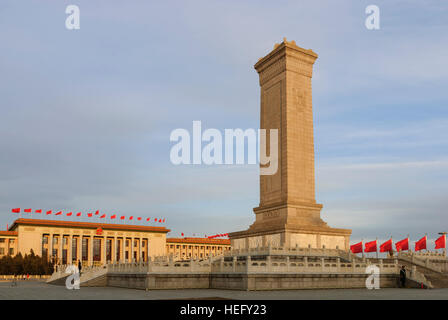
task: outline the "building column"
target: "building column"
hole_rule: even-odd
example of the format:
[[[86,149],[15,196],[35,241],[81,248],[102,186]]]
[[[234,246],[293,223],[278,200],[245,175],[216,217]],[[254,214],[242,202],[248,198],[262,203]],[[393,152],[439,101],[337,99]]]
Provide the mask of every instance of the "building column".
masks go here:
[[[78,260],[82,262],[82,235],[79,235],[78,239],[77,237],[77,252],[78,252],[77,256]]]
[[[138,248],[138,253],[137,255],[139,262],[143,262],[142,255],[142,251],[143,241],[141,237],[139,238],[138,239],[139,243]]]
[[[149,238],[147,238],[146,241],[146,247],[145,249],[146,263],[149,259]]]
[[[63,237],[62,233],[60,233],[59,238],[59,243],[58,258],[61,265],[62,263],[62,258],[63,242]]]
[[[134,237],[132,237],[130,241],[130,262],[134,262]]]
[[[73,263],[72,252],[72,241],[73,237],[71,233],[68,238],[68,242],[67,255],[67,262],[68,264],[72,264]]]
[[[89,239],[88,248],[88,265],[91,266],[93,265],[93,236],[89,236],[88,239]]]
[[[126,238],[124,237],[122,237],[120,247],[120,262],[124,263],[125,261],[126,263],[125,256],[125,244]]]
[[[118,262],[116,261],[117,251],[117,239],[115,236],[112,241],[112,259],[111,259],[113,263]]]
[[[100,260],[103,265],[107,263],[107,237],[105,236],[103,236],[102,241],[103,247],[101,249],[101,258]]]
[[[50,260],[51,260],[53,249],[53,235],[54,234],[50,233],[48,239],[48,254],[47,258]]]

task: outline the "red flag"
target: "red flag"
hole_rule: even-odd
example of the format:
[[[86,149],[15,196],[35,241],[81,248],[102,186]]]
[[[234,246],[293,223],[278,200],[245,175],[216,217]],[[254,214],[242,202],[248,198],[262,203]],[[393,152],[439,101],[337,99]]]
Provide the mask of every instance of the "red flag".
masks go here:
[[[52,214],[52,210],[50,210],[46,212],[46,215],[48,215]]]
[[[105,218],[106,216],[106,214],[104,214],[99,217],[101,218]]]
[[[133,216],[130,216],[129,220],[133,220]]]
[[[408,238],[405,238],[405,239],[398,241],[395,245],[398,252],[400,251],[409,250],[409,242]]]
[[[446,248],[446,236],[445,234],[443,235],[436,240],[435,241],[435,249],[439,249]]]
[[[380,252],[387,252],[392,251],[392,239],[389,240],[380,245]]]
[[[184,236],[184,233],[181,233],[181,236]]]
[[[143,218],[139,217],[136,219],[140,221],[140,220]]]
[[[15,208],[11,210],[13,214],[14,213],[20,213],[20,208]]]
[[[426,236],[425,236],[419,240],[415,243],[415,251],[419,251],[423,249],[424,249],[428,248],[426,246]]]
[[[116,217],[115,213],[114,215],[113,215],[109,218],[114,219],[116,218]]]
[[[150,220],[150,218],[148,218],[145,220],[149,222]]]
[[[88,217],[92,217],[93,215],[93,213],[88,213],[88,215],[87,213]]]
[[[81,216],[81,212],[79,212],[75,215],[77,216]]]
[[[98,209],[95,213],[95,215],[99,215],[99,211]]]
[[[61,215],[62,213],[62,211],[60,211],[55,214],[56,215]]]
[[[363,246],[362,241],[358,243],[350,246],[350,251],[351,249],[352,253],[359,253],[363,252],[362,249],[363,251]]]
[[[365,245],[365,251],[363,252],[376,252],[377,250],[377,241],[375,240],[376,241],[366,242]]]
[[[72,215],[72,212],[70,212],[65,215],[70,216]]]
[[[162,222],[165,223],[165,217]]]
[[[32,209],[30,208],[28,209],[24,209],[24,212],[27,213],[31,213]]]
[[[42,213],[42,209],[38,209],[34,211],[36,212],[34,213]]]
[[[120,219],[123,220],[125,219],[125,216],[121,216]]]

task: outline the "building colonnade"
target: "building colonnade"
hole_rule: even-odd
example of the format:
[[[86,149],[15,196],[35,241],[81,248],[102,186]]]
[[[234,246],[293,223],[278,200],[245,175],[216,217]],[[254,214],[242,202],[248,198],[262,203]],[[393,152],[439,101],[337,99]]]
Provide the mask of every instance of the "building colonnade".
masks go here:
[[[60,264],[65,264],[70,263],[77,264],[80,260],[83,266],[101,265],[106,263],[125,262],[147,262],[149,253],[149,238],[145,237],[131,237],[87,235],[49,233],[42,235],[42,255],[45,255],[55,263]]]

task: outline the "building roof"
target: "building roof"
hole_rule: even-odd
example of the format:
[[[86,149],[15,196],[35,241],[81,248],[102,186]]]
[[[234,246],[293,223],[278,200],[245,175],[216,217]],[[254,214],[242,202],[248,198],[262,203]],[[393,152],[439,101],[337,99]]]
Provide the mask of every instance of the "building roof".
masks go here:
[[[18,234],[18,232],[14,231],[0,231],[0,236],[17,236]]]
[[[222,245],[230,245],[230,240],[228,239],[220,239],[200,238],[192,238],[188,237],[186,238],[168,238],[166,239],[166,243],[182,243],[201,244]]]
[[[32,225],[37,226],[60,227],[85,228],[86,229],[96,229],[100,227],[105,230],[121,230],[143,232],[153,232],[168,233],[170,230],[164,227],[131,225],[119,224],[104,223],[84,222],[60,221],[56,220],[36,219],[30,219],[20,218],[16,220],[8,230],[15,230],[18,225]]]

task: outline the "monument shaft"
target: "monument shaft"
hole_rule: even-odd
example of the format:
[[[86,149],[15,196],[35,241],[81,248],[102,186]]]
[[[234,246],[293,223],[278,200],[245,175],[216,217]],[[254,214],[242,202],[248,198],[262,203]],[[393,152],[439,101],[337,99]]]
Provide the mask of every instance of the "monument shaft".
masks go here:
[[[288,247],[337,248],[348,250],[350,230],[330,228],[320,217],[322,205],[316,203],[315,196],[314,147],[312,101],[312,79],[313,65],[318,55],[312,51],[298,47],[294,41],[289,42],[285,40],[280,44],[276,44],[273,51],[258,61],[254,66],[258,73],[261,90],[261,107],[260,128],[265,129],[278,129],[279,147],[278,169],[275,175],[260,175],[260,205],[253,210],[257,218],[247,231],[231,233],[232,247],[236,249],[270,245]]]

